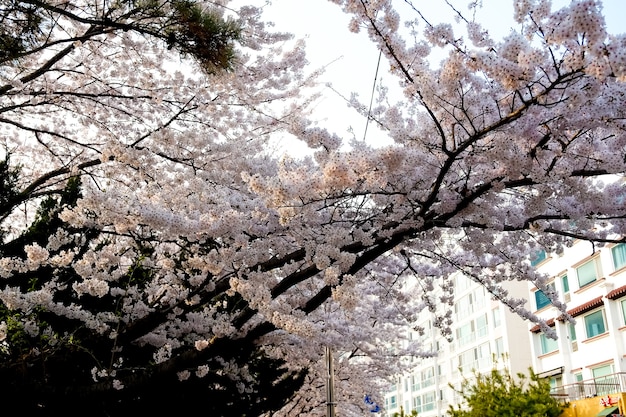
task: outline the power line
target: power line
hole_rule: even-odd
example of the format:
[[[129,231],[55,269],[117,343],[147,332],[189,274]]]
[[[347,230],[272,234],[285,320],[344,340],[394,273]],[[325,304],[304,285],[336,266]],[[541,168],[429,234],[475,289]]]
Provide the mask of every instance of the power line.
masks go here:
[[[367,133],[369,123],[371,116],[371,112],[373,101],[377,80],[382,53],[382,48],[379,52],[379,54],[375,75],[372,90],[369,107],[367,115],[366,123],[363,140],[365,141]]]

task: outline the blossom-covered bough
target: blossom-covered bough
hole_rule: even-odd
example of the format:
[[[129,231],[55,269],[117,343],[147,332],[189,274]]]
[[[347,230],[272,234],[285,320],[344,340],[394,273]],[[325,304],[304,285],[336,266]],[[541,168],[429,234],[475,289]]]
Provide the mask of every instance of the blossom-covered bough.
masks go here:
[[[325,345],[337,352],[337,394],[342,415],[363,415],[365,394],[376,395],[379,379],[401,369],[403,356],[430,354],[420,346],[405,345],[399,329],[412,325],[418,312],[429,309],[439,330],[449,336],[454,273],[462,273],[482,283],[491,295],[521,315],[537,322],[517,294],[508,295],[501,285],[506,280],[527,280],[546,290],[545,279],[534,272],[527,258],[538,250],[554,252],[580,238],[602,243],[621,242],[624,235],[624,194],[626,37],[606,34],[599,1],[582,0],[554,13],[545,1],[514,1],[519,30],[497,43],[479,23],[465,19],[466,37],[453,33],[453,26],[432,24],[411,2],[334,0],[354,18],[350,28],[367,32],[389,61],[405,95],[400,103],[383,93],[370,115],[393,144],[382,146],[342,139],[306,121],[312,78],[304,76],[304,45],[267,31],[256,8],[229,6],[226,1],[67,2],[2,0],[1,4],[0,130],[8,156],[3,166],[0,194],[3,238],[0,262],[0,379],[3,392],[33,401],[33,412],[165,413],[202,408],[212,415],[304,415],[318,412],[324,400],[322,358]],[[272,134],[284,130],[311,147],[312,157],[276,156],[270,152]],[[427,59],[431,48],[443,47],[450,53],[436,70]],[[415,17],[406,30],[400,20]]]

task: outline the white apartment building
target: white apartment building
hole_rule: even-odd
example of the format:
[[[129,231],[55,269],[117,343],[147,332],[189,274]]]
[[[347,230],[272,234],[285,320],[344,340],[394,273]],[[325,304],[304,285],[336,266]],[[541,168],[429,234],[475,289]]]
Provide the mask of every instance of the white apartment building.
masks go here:
[[[626,367],[626,244],[608,245],[601,248],[584,241],[577,241],[560,255],[542,253],[537,260],[536,267],[551,277],[550,286],[567,305],[567,312],[575,318],[576,324],[566,322],[544,293],[533,287],[530,291],[531,308],[552,326],[558,336],[557,340],[547,338],[537,326],[530,326],[532,337],[531,345],[533,364],[536,373],[550,378],[553,386],[553,393],[568,401],[625,391],[624,380]]]
[[[487,372],[494,368],[494,358],[498,358],[495,364],[498,367],[506,367],[515,373],[520,372],[527,373],[532,363],[531,352],[529,348],[531,333],[526,322],[500,303],[493,300],[483,287],[462,275],[457,275],[455,289],[453,342],[448,342],[432,328],[429,313],[422,313],[421,320],[417,323],[427,330],[421,338],[426,346],[432,346],[438,353],[437,357],[414,360],[414,366],[409,374],[400,376],[385,398],[385,410],[387,417],[400,412],[401,407],[407,415],[413,410],[417,411],[420,417],[434,417],[445,416],[450,405],[455,405],[461,402],[461,398],[449,385],[459,388],[464,377],[471,377],[474,369],[480,372]],[[526,294],[529,290],[526,282],[508,282],[507,289],[513,294]],[[415,332],[413,337],[420,337]]]

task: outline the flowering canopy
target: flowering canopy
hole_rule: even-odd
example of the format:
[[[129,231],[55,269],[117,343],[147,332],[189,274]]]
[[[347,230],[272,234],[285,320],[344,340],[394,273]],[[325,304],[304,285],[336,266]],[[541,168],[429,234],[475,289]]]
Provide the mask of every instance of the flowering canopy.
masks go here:
[[[478,22],[466,21],[467,36],[456,36],[451,25],[432,25],[414,9],[413,34],[403,28],[390,0],[333,0],[352,16],[351,30],[365,30],[388,59],[405,95],[399,104],[383,94],[370,116],[394,143],[382,147],[340,138],[306,121],[311,78],[304,76],[304,45],[266,30],[257,8],[227,8],[227,2],[74,2],[2,0],[0,119],[1,137],[19,169],[5,163],[1,199],[4,238],[0,262],[1,381],[6,392],[31,392],[42,410],[65,406],[65,394],[82,407],[113,412],[166,411],[157,400],[166,398],[175,410],[202,405],[215,412],[252,415],[281,407],[303,383],[304,387],[281,412],[286,415],[313,413],[322,400],[320,361],[325,344],[341,352],[338,393],[347,415],[363,413],[365,393],[375,394],[377,378],[397,371],[393,359],[404,354],[427,355],[419,346],[401,349],[396,329],[411,323],[422,309],[430,309],[443,335],[449,335],[452,274],[460,272],[482,283],[493,296],[524,317],[539,321],[501,286],[506,280],[528,280],[545,290],[544,279],[529,266],[528,255],[539,250],[554,252],[578,238],[603,243],[621,241],[624,234],[624,193],[626,37],[606,34],[599,1],[581,0],[553,13],[547,1],[515,1],[515,17],[521,29],[497,43]],[[283,129],[312,148],[312,158],[274,157],[268,150],[269,137]],[[450,52],[439,68],[431,69],[429,50],[441,46]]]

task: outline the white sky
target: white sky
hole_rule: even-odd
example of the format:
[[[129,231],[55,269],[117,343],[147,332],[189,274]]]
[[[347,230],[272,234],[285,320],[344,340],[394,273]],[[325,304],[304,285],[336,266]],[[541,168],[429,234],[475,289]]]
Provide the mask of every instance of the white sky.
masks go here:
[[[332,84],[334,91],[326,88],[324,97],[315,110],[315,118],[324,126],[345,137],[352,136],[346,132],[351,128],[358,139],[363,138],[366,120],[348,107],[339,94],[348,98],[352,92],[357,93],[363,102],[368,103],[372,92],[379,52],[367,38],[365,33],[353,34],[347,28],[350,16],[342,12],[338,6],[327,0],[270,0],[271,4],[265,7],[264,14],[266,20],[274,22],[276,30],[294,33],[297,38],[306,38],[307,54],[311,69],[329,65],[319,82]],[[477,21],[483,23],[494,40],[498,40],[508,33],[515,24],[512,19],[513,13],[513,0],[482,0],[483,6],[477,17]],[[624,22],[626,18],[626,0],[604,0],[604,13],[610,33],[620,33],[625,31]],[[453,22],[448,8],[443,0],[412,0],[413,4],[420,9],[431,23]],[[382,81],[388,85],[394,85],[396,80],[385,74],[389,64],[381,60],[377,83]],[[450,0],[460,12],[467,11],[468,0]],[[560,5],[567,4],[569,0],[553,0],[553,9]],[[371,123],[368,129],[368,139],[377,134]],[[413,13],[406,18],[416,18]],[[404,2],[399,0],[398,4],[402,6]]]

